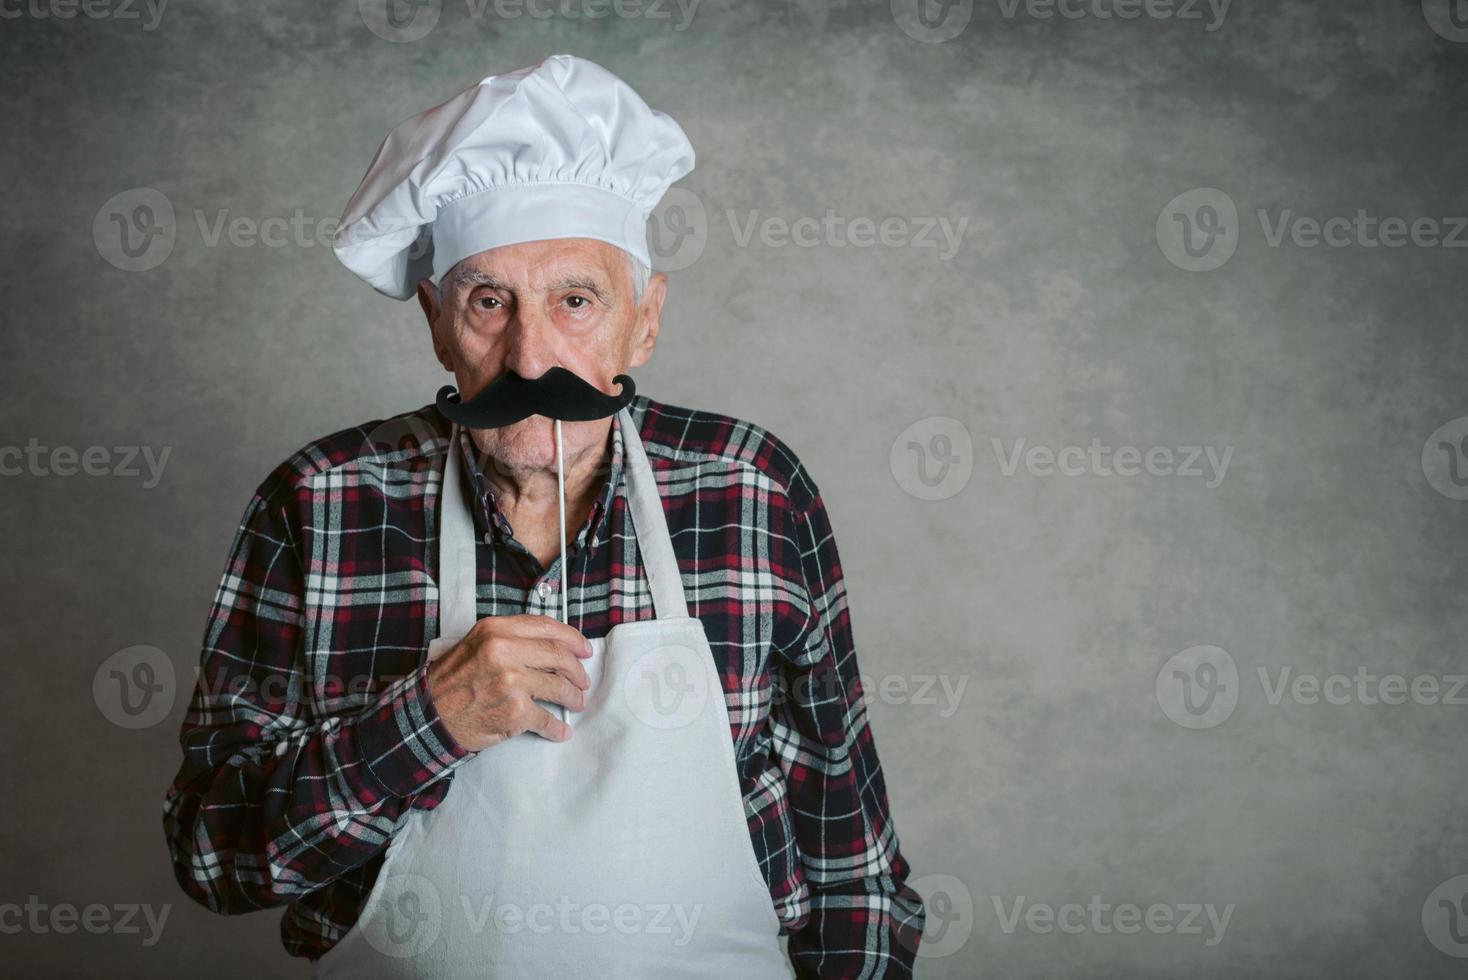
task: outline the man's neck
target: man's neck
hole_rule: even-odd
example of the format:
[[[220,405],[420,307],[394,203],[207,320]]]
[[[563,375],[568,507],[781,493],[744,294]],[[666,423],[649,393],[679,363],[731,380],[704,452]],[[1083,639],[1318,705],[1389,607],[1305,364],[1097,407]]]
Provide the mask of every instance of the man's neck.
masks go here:
[[[556,467],[512,470],[484,458],[483,453],[477,453],[481,472],[494,494],[499,509],[508,513],[558,513],[558,484]],[[564,456],[564,478],[568,516],[574,508],[581,517],[605,485],[611,458],[611,433],[609,422],[605,437],[575,453]]]

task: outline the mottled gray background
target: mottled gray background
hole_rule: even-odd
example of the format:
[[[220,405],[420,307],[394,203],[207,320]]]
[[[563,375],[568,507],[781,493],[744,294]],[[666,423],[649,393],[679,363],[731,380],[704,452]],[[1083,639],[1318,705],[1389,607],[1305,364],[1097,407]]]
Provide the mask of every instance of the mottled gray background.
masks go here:
[[[1436,897],[1461,897],[1468,852],[1467,704],[1327,704],[1270,695],[1259,675],[1397,674],[1442,682],[1464,671],[1464,496],[1434,429],[1468,414],[1462,324],[1465,251],[1439,244],[1272,244],[1258,216],[1449,218],[1466,214],[1468,11],[1430,2],[1245,2],[1195,17],[1067,18],[997,0],[931,10],[927,32],[904,1],[791,4],[712,1],[607,19],[482,15],[448,0],[434,29],[414,42],[377,37],[356,3],[189,3],[60,20],[47,0],[6,0],[0,26],[5,294],[0,446],[170,448],[163,476],[3,476],[5,854],[0,902],[172,904],[160,941],[133,935],[0,934],[10,976],[303,976],[278,946],[276,911],[227,920],[191,904],[174,885],[158,818],[206,615],[243,505],[270,467],[314,436],[425,403],[442,380],[415,307],[377,297],[310,238],[316,223],[335,220],[389,127],[481,78],[566,50],[606,64],[683,125],[699,154],[680,212],[658,220],[695,231],[676,252],[661,343],[638,388],[657,399],[746,417],[790,443],[822,487],[843,556],[861,665],[900,840],[936,913],[920,977],[1460,977],[1468,966]],[[1090,901],[1232,908],[1226,934],[1057,932],[1003,924],[1014,909]],[[1232,449],[1225,479],[1006,464],[1019,439],[1027,446]],[[137,731],[117,726],[92,681],[110,655],[139,644],[164,650],[179,678],[167,718]],[[119,269],[114,211],[131,215],[140,188],[155,188],[175,211],[173,248],[147,271]],[[822,216],[896,221],[887,244],[861,246],[848,235],[797,246],[766,220]],[[1188,714],[1180,685],[1210,680],[1182,650],[1218,646],[1238,671],[1213,686],[1229,717]],[[206,242],[220,212],[255,223],[301,214],[304,242]],[[1175,215],[1222,226],[1198,272],[1179,250]],[[935,217],[965,229],[957,251],[904,243]]]

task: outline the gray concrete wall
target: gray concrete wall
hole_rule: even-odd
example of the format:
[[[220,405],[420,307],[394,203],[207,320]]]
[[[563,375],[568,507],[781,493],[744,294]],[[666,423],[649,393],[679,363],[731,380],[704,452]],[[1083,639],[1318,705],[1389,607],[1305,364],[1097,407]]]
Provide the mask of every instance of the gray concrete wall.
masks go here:
[[[1461,975],[1468,948],[1468,784],[1463,771],[1466,486],[1463,304],[1468,14],[1437,2],[1153,4],[1122,20],[1113,0],[1067,6],[962,0],[919,20],[910,2],[668,4],[599,20],[430,2],[402,34],[383,27],[382,3],[174,3],[126,8],[15,0],[0,27],[4,299],[0,445],[47,451],[0,483],[6,679],[0,687],[7,797],[0,902],[171,906],[160,935],[34,929],[0,935],[0,956],[26,976],[305,975],[278,947],[276,912],[220,919],[186,901],[171,878],[158,817],[205,618],[240,511],[267,470],[313,436],[428,402],[442,379],[414,304],[392,304],[353,279],[321,244],[389,127],[478,79],[566,50],[605,64],[684,125],[698,165],[658,222],[671,285],[660,348],[637,382],[652,397],[758,421],[796,449],[823,490],[843,557],[867,698],[901,840],[934,916],[920,977],[1356,977]],[[139,645],[161,650],[177,679],[148,727],[126,729],[98,676],[112,656]],[[114,216],[157,229],[128,258]],[[147,448],[159,472],[120,475],[126,446]],[[56,447],[107,449],[76,476]]]

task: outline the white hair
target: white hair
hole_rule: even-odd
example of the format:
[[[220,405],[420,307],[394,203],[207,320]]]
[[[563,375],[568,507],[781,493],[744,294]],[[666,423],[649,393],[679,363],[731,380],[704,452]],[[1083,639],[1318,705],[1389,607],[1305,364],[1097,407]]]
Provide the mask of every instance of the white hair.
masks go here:
[[[646,287],[650,279],[651,271],[650,267],[626,250],[622,250],[627,259],[630,268],[630,272],[633,289],[634,305],[640,306]]]

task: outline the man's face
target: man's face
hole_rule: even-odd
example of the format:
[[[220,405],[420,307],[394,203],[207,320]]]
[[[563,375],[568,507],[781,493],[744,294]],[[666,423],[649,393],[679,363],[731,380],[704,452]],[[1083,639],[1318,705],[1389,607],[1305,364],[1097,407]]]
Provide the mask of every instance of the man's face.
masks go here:
[[[655,345],[666,280],[661,273],[651,276],[640,306],[635,303],[627,258],[620,249],[596,239],[554,239],[503,246],[465,258],[445,276],[440,296],[426,279],[419,285],[418,296],[430,326],[435,352],[466,402],[508,369],[532,380],[556,365],[567,369],[611,395],[619,389],[612,377],[647,362]],[[539,414],[502,428],[470,430],[476,446],[495,459],[498,469],[513,473],[555,469],[554,422]],[[568,459],[606,439],[609,419],[586,422],[562,422],[564,451]]]

